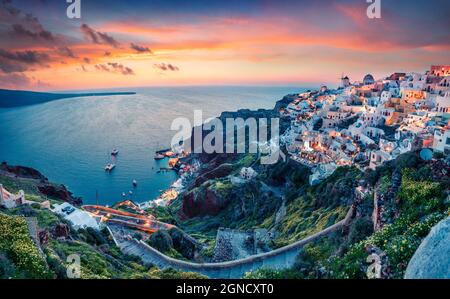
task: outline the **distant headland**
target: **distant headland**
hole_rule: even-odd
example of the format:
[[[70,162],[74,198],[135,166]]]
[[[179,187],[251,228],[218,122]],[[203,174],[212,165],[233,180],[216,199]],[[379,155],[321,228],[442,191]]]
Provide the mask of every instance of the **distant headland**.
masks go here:
[[[43,103],[55,100],[78,97],[101,96],[128,95],[132,95],[136,92],[116,92],[94,93],[54,93],[38,92],[30,91],[14,90],[0,89],[0,108],[7,108],[25,106]]]

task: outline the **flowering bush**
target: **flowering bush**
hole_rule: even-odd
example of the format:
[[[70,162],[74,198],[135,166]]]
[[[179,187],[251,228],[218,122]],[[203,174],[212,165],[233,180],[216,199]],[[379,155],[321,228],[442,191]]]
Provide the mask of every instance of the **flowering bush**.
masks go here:
[[[25,276],[32,278],[46,278],[49,274],[45,261],[41,256],[37,248],[31,239],[28,234],[27,224],[24,218],[11,216],[0,214],[0,251],[4,252],[11,258],[18,269],[25,272]]]

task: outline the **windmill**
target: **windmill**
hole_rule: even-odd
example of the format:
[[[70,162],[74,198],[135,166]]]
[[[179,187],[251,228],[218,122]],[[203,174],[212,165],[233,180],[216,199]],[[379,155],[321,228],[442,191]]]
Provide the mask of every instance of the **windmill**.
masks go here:
[[[350,85],[350,81],[348,77],[349,76],[345,76],[345,78],[343,73],[341,73],[341,79],[340,77],[341,82],[341,86],[344,88]]]

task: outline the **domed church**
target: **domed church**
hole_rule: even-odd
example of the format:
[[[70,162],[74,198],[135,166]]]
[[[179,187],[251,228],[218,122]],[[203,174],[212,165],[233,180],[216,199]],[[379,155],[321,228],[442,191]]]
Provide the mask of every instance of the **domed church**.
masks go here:
[[[363,81],[363,85],[369,85],[375,83],[374,77],[370,74],[368,74],[364,77]]]

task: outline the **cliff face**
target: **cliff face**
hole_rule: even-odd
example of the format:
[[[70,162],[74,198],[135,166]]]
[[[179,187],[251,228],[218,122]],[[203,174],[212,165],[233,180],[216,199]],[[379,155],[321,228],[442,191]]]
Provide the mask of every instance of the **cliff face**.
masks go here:
[[[40,180],[47,180],[47,178],[38,171],[34,169],[29,167],[8,165],[6,162],[2,162],[0,166],[0,171],[2,171],[21,178],[26,178]]]
[[[279,120],[279,135],[283,134],[290,126],[290,120],[283,118],[279,118],[279,114],[280,109],[286,107],[295,97],[295,95],[287,95],[280,100],[276,102],[274,109],[260,109],[256,110],[242,109],[232,112],[222,112],[218,119],[222,122],[223,128],[223,140],[225,140],[225,134],[227,130],[226,121],[227,118],[236,119],[240,118],[244,120],[244,121],[250,118],[254,118],[259,126],[260,119],[266,119],[267,121],[268,130],[267,132],[269,136],[267,136],[268,141],[271,137],[270,134],[271,118],[278,118]],[[195,144],[193,138],[195,130],[200,130],[201,128],[202,138],[203,138],[213,130],[207,130],[203,128],[197,127],[193,127],[191,133],[191,138],[185,141],[185,144],[189,144],[191,149],[195,149]],[[201,156],[214,156],[215,158],[216,154],[210,154],[202,153]],[[236,128],[235,126],[234,131],[236,132],[239,130],[243,129],[242,127]]]
[[[185,218],[189,218],[210,216],[204,221],[210,221],[210,224],[214,223],[221,227],[228,227],[237,228],[241,227],[248,228],[255,224],[261,223],[266,219],[273,216],[282,204],[282,200],[273,194],[270,190],[265,188],[261,182],[257,181],[250,181],[236,185],[231,182],[230,177],[225,179],[211,180],[188,192],[184,195],[180,213]],[[201,222],[203,220],[197,219]]]
[[[67,189],[64,185],[42,184],[37,187],[40,192],[45,195],[49,197],[55,198],[76,205],[80,205],[83,203],[82,202],[81,198],[74,197],[72,193],[69,191]]]
[[[229,202],[229,198],[223,194],[221,194],[214,190],[209,186],[205,185],[194,189],[187,193],[183,197],[182,212],[186,217],[190,218],[198,216],[213,215],[217,215]]]
[[[0,166],[0,178],[2,177],[12,182],[20,188],[23,188],[32,193],[38,193],[36,194],[64,201],[76,205],[81,205],[82,202],[81,198],[75,197],[73,195],[64,185],[60,185],[49,182],[47,178],[41,173],[39,171],[29,167],[8,165],[5,161]]]
[[[237,190],[236,185],[232,187],[234,195],[224,194],[224,190],[215,190],[214,187],[218,179],[222,179],[240,170],[241,167],[248,166],[241,163],[240,162],[246,154],[225,154],[215,153],[210,154],[202,153],[192,154],[191,158],[194,157],[200,160],[203,165],[196,179],[188,187],[189,192],[183,195],[181,211],[182,216],[189,218],[208,215],[217,215],[227,207],[231,198],[238,198],[243,194]],[[223,125],[225,135],[226,129],[226,119],[230,118],[234,119],[241,118],[244,120],[251,118],[255,118],[259,123],[259,119],[267,119],[269,128],[270,127],[272,118],[278,118],[280,109],[285,108],[295,95],[288,95],[279,100],[273,109],[262,109],[256,110],[242,109],[235,112],[223,112],[219,117]],[[290,123],[288,120],[280,118],[280,135],[289,127]],[[203,138],[211,131],[203,130],[202,133]],[[194,143],[192,139],[188,141],[194,148]],[[192,137],[195,129],[201,129],[197,127],[192,129]],[[244,128],[234,128],[235,132]],[[250,144],[247,139],[246,145]],[[270,135],[270,128],[268,131]]]

